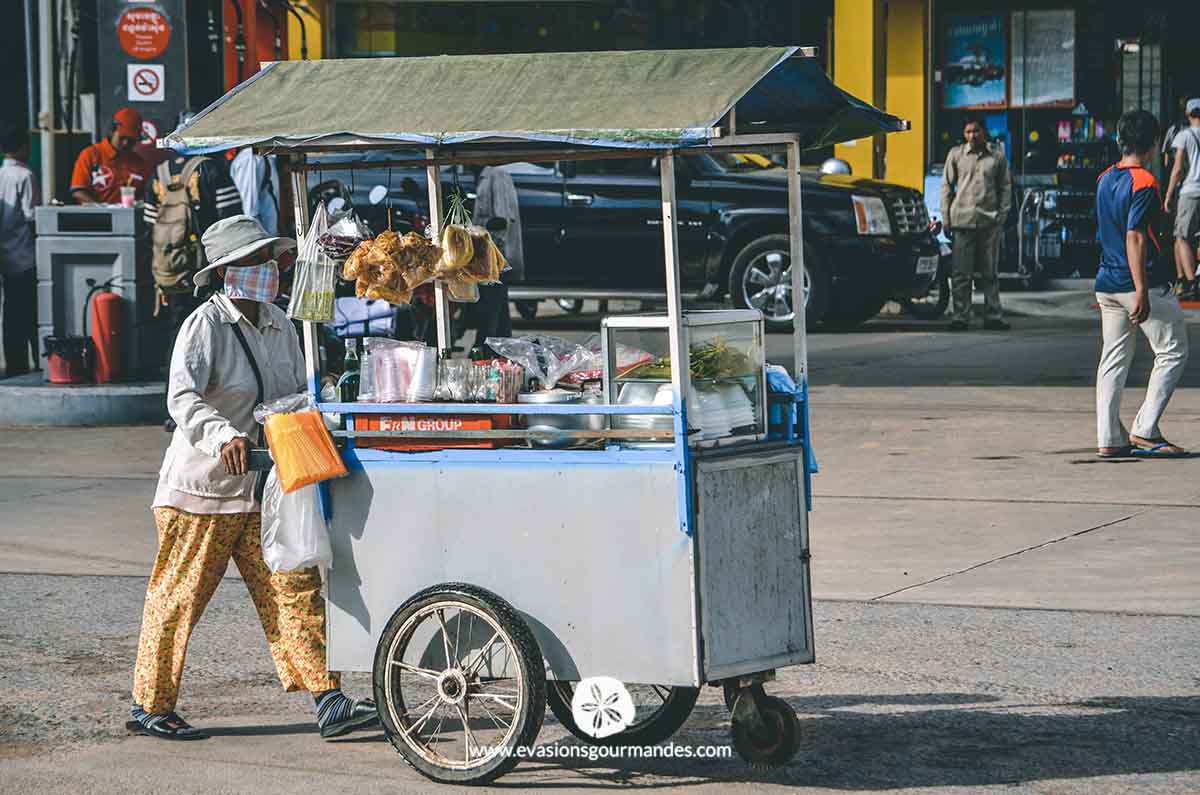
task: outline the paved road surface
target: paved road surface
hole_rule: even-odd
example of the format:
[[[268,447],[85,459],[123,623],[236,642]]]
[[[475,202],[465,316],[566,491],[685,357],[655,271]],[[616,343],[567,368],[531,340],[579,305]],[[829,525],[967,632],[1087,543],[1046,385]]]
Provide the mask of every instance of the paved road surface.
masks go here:
[[[1187,792],[1200,788],[1200,552],[1193,516],[1200,502],[1197,462],[1096,462],[1090,384],[1097,350],[1094,324],[1023,319],[1014,335],[943,333],[930,326],[883,320],[854,335],[813,335],[811,341],[815,438],[823,472],[816,478],[812,537],[818,665],[787,670],[768,690],[786,697],[804,721],[804,749],[788,768],[763,775],[737,762],[610,761],[526,764],[501,784],[580,791],[624,787],[723,792],[766,788],[869,792]],[[0,432],[0,610],[0,790],[111,791],[171,786],[187,791],[431,791],[375,734],[327,745],[312,733],[307,699],[281,693],[241,582],[226,579],[194,637],[181,708],[190,719],[220,731],[212,741],[181,747],[121,736],[145,578],[155,545],[146,506],[166,435],[153,429]],[[1182,444],[1200,447],[1200,368],[1192,367],[1171,408],[1164,430]],[[727,714],[708,690],[677,741],[690,746],[727,743]],[[1148,362],[1142,349],[1127,414],[1132,415]],[[541,741],[572,743],[549,717]],[[773,358],[787,358],[787,338],[771,339]],[[365,693],[365,678],[350,676],[349,689]]]

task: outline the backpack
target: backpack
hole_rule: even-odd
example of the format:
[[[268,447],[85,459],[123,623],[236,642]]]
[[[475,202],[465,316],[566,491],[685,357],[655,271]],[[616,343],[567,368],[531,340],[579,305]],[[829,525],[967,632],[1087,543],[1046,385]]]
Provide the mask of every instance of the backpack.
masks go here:
[[[154,189],[158,200],[158,213],[152,228],[152,272],[157,290],[163,294],[192,292],[193,286],[191,276],[205,265],[203,246],[200,241],[200,231],[193,202],[199,202],[199,166],[209,158],[199,156],[188,159],[179,175],[172,177],[169,161],[158,164]]]

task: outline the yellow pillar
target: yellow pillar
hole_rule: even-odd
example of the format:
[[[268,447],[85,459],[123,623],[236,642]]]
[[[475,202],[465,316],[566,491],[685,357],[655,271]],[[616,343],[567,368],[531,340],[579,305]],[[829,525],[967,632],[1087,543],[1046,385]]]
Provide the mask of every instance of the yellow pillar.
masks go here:
[[[883,107],[886,89],[884,55],[884,0],[834,0],[833,80],[839,87],[877,107]],[[882,147],[882,136],[836,146],[836,156],[849,162],[855,175],[870,177],[879,177],[875,147]]]
[[[886,180],[923,190],[926,166],[925,144],[928,83],[926,73],[927,39],[926,0],[889,0],[886,24],[886,111],[911,122],[911,130],[887,135]]]
[[[303,18],[309,60],[317,60],[323,58],[324,27],[327,16],[327,0],[302,0],[292,4]],[[301,26],[295,15],[288,12],[288,57],[292,60],[301,60]]]

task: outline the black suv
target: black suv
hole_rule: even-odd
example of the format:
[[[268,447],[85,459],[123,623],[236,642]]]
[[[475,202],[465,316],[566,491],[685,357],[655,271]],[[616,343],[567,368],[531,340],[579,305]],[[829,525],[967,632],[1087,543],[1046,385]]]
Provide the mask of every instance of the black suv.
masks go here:
[[[663,287],[660,183],[656,159],[648,158],[507,165],[518,189],[525,243],[525,287],[540,288],[569,299],[572,287],[643,290]],[[887,299],[924,295],[937,275],[938,246],[929,233],[927,212],[920,192],[888,183],[805,170],[802,179],[808,325],[855,326],[875,315]],[[767,158],[750,154],[689,153],[676,162],[682,289],[711,301],[728,297],[735,306],[760,308],[772,330],[789,329],[793,314],[787,212],[786,171]],[[376,230],[386,226],[382,197],[386,194],[398,216],[426,213],[424,169],[346,173],[327,157],[321,166],[322,185],[309,191],[311,200],[343,191]],[[445,190],[460,189],[473,199],[474,176],[469,169],[442,171]]]

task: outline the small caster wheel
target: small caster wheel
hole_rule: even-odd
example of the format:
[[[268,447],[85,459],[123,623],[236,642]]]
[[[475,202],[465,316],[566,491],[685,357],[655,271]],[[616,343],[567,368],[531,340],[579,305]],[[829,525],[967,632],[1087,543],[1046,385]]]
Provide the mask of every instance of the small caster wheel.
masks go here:
[[[751,728],[748,721],[735,721],[732,725],[732,740],[735,751],[752,767],[763,768],[782,766],[792,759],[798,750],[800,727],[795,711],[788,703],[777,697],[764,695],[756,699],[756,705],[761,718],[761,726],[756,730]]]

